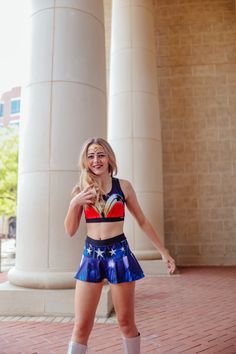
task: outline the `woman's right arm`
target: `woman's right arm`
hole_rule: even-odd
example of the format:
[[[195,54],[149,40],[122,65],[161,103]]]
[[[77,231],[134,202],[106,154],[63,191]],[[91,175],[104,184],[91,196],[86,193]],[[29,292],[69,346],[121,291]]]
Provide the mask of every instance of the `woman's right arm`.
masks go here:
[[[82,214],[83,209],[82,205],[80,205],[73,203],[73,198],[72,201],[70,203],[69,208],[67,214],[65,218],[64,225],[66,233],[70,236],[73,236],[76,232],[79,226]]]
[[[86,204],[90,204],[94,203],[94,200],[95,196],[93,188],[89,186],[72,198],[65,218],[64,225],[66,233],[70,236],[73,236],[76,232],[80,224],[80,222],[83,210],[83,206]]]

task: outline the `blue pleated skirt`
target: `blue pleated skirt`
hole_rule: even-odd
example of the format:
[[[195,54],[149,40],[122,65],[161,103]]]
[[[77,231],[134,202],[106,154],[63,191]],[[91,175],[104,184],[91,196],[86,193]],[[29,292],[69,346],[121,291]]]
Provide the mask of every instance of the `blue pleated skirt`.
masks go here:
[[[124,234],[123,234],[104,240],[95,240],[88,236],[87,236],[82,257],[79,268],[75,276],[76,279],[84,281],[97,283],[107,279],[110,283],[115,284],[134,281],[143,278],[144,274],[136,258],[130,249],[126,238]]]

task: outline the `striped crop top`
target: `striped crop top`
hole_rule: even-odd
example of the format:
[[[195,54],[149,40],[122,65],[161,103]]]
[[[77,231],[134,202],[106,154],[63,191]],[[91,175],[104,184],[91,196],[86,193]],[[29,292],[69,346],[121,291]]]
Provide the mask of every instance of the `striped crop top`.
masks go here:
[[[112,187],[111,191],[107,194],[103,196],[104,203],[104,207],[101,211],[94,205],[88,205],[84,210],[85,218],[87,223],[111,222],[120,221],[124,221],[125,211],[125,197],[120,185],[119,179],[112,177]]]

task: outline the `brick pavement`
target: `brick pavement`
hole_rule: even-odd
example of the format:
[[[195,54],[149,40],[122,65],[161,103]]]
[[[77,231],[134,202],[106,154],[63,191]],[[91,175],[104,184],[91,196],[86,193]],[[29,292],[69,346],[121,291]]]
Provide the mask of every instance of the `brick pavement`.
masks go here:
[[[147,277],[137,283],[137,294],[136,299],[138,327],[142,335],[142,354],[173,354],[177,353],[190,354],[236,354],[236,267],[218,268],[201,267],[195,268],[181,268],[180,275],[168,277]],[[49,318],[0,317],[0,354],[65,354],[68,341],[71,333],[73,322],[71,318]],[[114,316],[106,323],[96,322],[89,342],[90,348],[89,353],[122,354],[120,335]],[[0,281],[5,279],[0,274]]]

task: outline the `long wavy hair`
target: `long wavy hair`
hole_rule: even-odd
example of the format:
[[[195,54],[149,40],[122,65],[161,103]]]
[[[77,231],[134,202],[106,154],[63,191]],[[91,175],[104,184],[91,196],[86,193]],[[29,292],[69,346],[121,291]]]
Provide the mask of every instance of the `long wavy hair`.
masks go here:
[[[88,186],[95,188],[96,194],[96,199],[95,204],[102,202],[102,195],[105,193],[102,188],[101,184],[96,175],[92,173],[88,166],[88,151],[89,147],[93,144],[97,144],[101,146],[104,150],[108,157],[108,169],[110,175],[113,176],[117,174],[117,166],[115,154],[112,148],[108,142],[102,138],[94,137],[89,139],[83,144],[79,158],[80,176],[79,182],[75,185],[72,191],[73,196],[77,194],[82,190]]]

